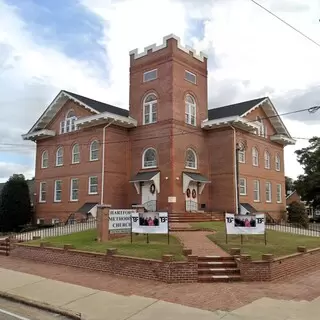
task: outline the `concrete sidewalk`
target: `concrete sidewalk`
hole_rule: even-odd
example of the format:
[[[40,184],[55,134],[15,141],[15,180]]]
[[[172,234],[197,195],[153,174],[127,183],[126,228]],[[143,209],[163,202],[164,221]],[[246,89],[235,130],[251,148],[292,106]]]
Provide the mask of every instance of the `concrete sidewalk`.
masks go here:
[[[46,279],[41,277],[9,270],[7,269],[0,269],[0,291],[4,294],[13,295],[22,299],[26,299],[64,309],[72,312],[81,314],[81,319],[92,320],[146,320],[152,318],[153,320],[180,319],[189,320],[193,319],[204,320],[217,320],[227,313],[218,311],[212,312],[157,300],[138,296],[124,296],[57,281]]]

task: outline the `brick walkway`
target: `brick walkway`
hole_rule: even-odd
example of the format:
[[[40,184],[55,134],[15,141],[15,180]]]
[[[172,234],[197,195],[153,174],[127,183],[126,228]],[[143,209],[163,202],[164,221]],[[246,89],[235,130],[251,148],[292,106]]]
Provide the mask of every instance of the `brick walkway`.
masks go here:
[[[229,256],[229,254],[207,238],[207,235],[212,234],[212,232],[202,231],[186,231],[182,232],[177,232],[173,233],[184,245],[185,248],[192,249],[192,254],[200,256],[211,256],[215,255],[220,256]]]
[[[296,277],[289,280],[275,283],[205,283],[183,284],[168,284],[144,280],[139,280],[111,275],[104,273],[63,266],[46,264],[42,263],[19,259],[11,257],[0,256],[0,263],[1,267],[17,271],[33,274],[52,279],[80,285],[91,288],[125,295],[129,295],[133,294],[204,309],[213,310],[232,310],[240,307],[262,297],[266,297],[289,300],[293,299],[302,300],[312,300],[320,295],[320,270],[312,273],[306,273],[299,277]]]

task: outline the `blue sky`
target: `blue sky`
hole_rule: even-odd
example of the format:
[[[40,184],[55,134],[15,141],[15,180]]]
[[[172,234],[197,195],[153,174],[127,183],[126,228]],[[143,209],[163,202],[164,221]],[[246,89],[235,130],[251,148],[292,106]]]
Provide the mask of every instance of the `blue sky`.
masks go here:
[[[163,36],[173,33],[181,37],[184,44],[192,46],[198,51],[203,50],[208,54],[209,107],[215,107],[261,96],[270,95],[280,111],[288,111],[319,102],[320,92],[320,74],[313,71],[319,67],[319,49],[246,0],[201,0],[201,6],[194,0],[0,0],[0,105],[2,109],[0,116],[0,183],[14,173],[25,173],[28,178],[34,175],[34,143],[22,141],[21,134],[26,133],[51,101],[62,88],[128,109],[129,91],[129,50],[137,48],[141,51],[144,47],[154,43],[161,44]],[[311,0],[302,9],[299,0],[288,0],[281,2],[274,0],[264,0],[267,6],[313,38],[320,41],[318,17],[314,14],[320,10],[319,0]],[[311,136],[316,134],[318,122],[307,117],[284,120],[293,136]],[[291,164],[295,148],[305,147],[302,139],[297,146],[287,150],[286,156],[290,161],[286,167],[289,175],[294,176],[300,169],[296,162]]]

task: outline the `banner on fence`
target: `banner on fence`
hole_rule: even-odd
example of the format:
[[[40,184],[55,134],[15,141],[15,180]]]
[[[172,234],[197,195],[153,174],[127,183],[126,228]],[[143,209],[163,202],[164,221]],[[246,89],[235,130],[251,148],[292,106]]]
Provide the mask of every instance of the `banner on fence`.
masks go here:
[[[135,211],[137,210],[127,209],[116,209],[114,210],[109,210],[109,232],[112,233],[130,233],[131,231],[131,215],[137,212]]]
[[[168,213],[166,212],[146,212],[140,213],[134,212],[136,213],[132,213],[132,233],[158,234],[167,234],[168,232]]]
[[[247,215],[237,215],[230,213],[226,213],[225,218],[226,230],[227,234],[265,234],[265,214]]]

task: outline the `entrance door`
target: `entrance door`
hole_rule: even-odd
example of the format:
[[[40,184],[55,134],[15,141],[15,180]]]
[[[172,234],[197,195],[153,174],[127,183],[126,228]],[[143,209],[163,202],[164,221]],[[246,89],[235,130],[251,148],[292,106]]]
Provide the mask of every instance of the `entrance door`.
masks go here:
[[[157,194],[155,188],[155,184],[151,181],[149,182],[144,182],[142,186],[141,187],[141,201],[145,208],[149,211],[156,211],[156,206]]]
[[[198,211],[198,187],[196,182],[192,181],[191,181],[185,195],[186,205],[186,210],[187,212]]]

